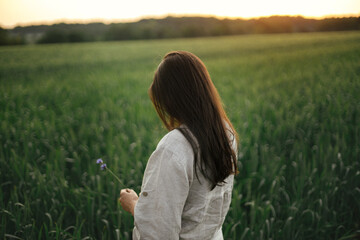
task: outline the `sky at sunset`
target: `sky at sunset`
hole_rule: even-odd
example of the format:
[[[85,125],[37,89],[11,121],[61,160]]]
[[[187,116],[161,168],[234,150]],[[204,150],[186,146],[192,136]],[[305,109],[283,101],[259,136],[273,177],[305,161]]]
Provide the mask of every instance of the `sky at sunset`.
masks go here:
[[[314,17],[319,18],[329,16],[360,16],[360,0],[250,0],[223,0],[219,1],[207,0],[184,0],[180,1],[164,0],[101,0],[96,1],[92,0],[0,0],[0,26],[5,27],[13,27],[17,25],[25,25],[47,23],[49,24],[59,22],[83,22],[102,21],[107,22],[130,21],[145,17],[163,17],[169,15],[208,15],[222,17],[231,17],[250,18],[262,16],[277,15],[301,15],[307,17]]]

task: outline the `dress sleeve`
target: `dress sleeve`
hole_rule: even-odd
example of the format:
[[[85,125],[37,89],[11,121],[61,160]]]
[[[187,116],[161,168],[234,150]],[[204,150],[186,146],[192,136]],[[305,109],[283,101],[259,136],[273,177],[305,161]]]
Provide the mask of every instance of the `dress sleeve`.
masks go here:
[[[192,178],[192,172],[177,154],[163,146],[155,150],[148,161],[144,176],[141,192],[134,211],[134,219],[135,225],[140,235],[140,239],[179,239],[179,235],[181,228],[181,219],[182,213],[188,194]]]

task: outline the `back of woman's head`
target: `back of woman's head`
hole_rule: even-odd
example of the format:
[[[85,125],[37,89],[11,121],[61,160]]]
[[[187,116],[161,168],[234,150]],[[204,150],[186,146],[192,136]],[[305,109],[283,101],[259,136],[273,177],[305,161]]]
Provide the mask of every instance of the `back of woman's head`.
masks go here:
[[[197,165],[204,177],[211,182],[212,188],[224,182],[225,178],[231,174],[235,174],[237,170],[236,161],[236,154],[231,146],[231,141],[235,139],[236,133],[224,110],[218,93],[203,62],[192,53],[181,51],[167,53],[155,73],[153,82],[149,90],[150,97],[161,119],[168,130],[178,128],[190,142],[195,154],[195,165]],[[181,124],[185,125],[195,137],[197,141],[194,141],[189,132],[184,128],[179,128]],[[233,137],[229,140],[229,130]],[[200,160],[197,158],[200,150]]]

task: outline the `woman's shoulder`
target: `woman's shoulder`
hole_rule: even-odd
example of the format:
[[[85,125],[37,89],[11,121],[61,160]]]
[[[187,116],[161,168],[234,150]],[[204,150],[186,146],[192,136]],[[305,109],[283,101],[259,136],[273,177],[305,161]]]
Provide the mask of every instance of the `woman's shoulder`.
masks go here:
[[[175,155],[184,156],[190,155],[193,156],[193,151],[191,145],[184,135],[183,135],[181,131],[177,129],[173,129],[164,136],[160,141],[157,146],[157,149],[162,149],[174,153]]]
[[[159,147],[164,147],[172,149],[175,148],[175,150],[178,146],[189,147],[191,148],[191,146],[188,141],[182,133],[178,129],[174,129],[170,131],[159,141],[158,146]]]

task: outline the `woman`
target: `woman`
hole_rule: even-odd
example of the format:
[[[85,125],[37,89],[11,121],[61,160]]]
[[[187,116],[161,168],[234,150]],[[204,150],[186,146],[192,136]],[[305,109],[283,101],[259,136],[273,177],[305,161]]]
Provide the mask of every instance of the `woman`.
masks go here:
[[[134,217],[133,239],[223,239],[221,228],[230,205],[233,185],[233,178],[237,171],[236,158],[236,133],[223,108],[217,91],[211,80],[206,68],[202,61],[192,53],[181,51],[169,52],[157,68],[152,85],[149,89],[150,97],[160,118],[169,131],[161,140],[148,161],[144,175],[140,196],[130,189],[121,190],[119,200],[124,210],[130,212]]]

